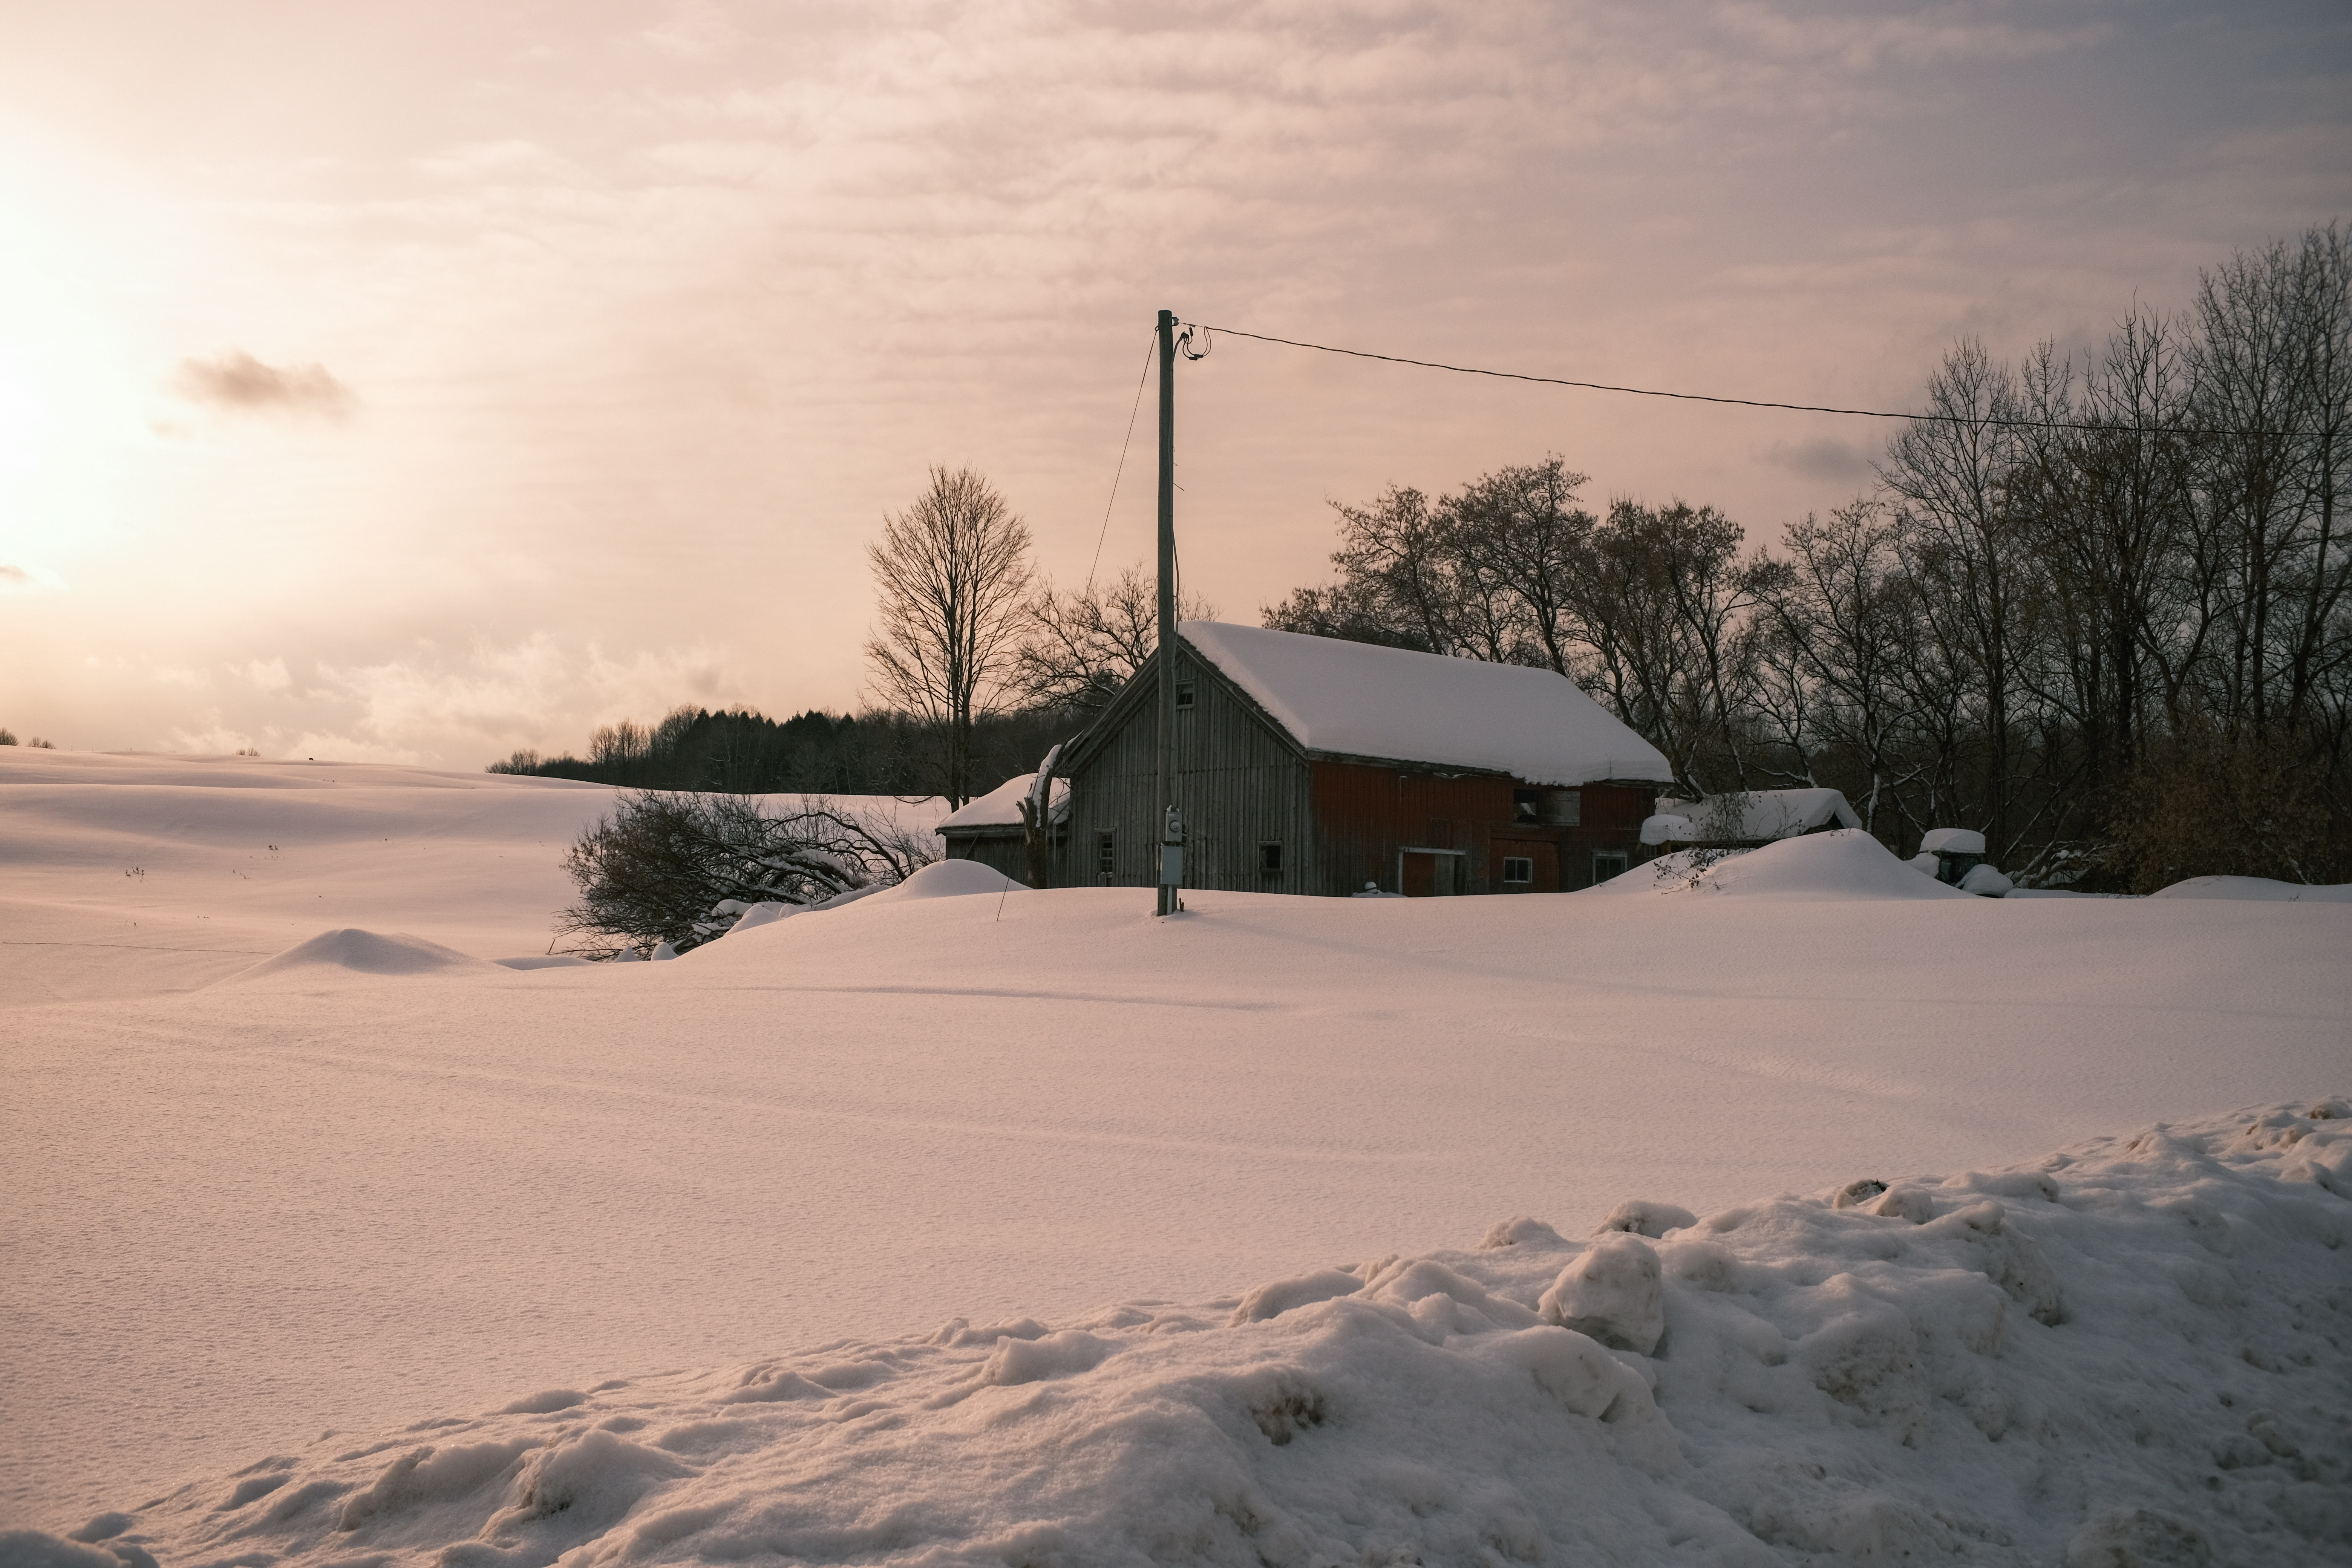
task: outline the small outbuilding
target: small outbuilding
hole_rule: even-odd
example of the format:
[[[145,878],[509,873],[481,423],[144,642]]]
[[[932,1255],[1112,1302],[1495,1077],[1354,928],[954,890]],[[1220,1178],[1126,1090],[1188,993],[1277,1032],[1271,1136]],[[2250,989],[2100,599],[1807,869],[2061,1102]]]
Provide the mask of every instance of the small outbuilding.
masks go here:
[[[942,819],[936,830],[945,843],[945,858],[979,861],[1016,880],[1026,882],[1029,875],[1021,805],[1033,793],[1036,775],[1034,772],[1014,777]],[[1070,792],[1067,780],[1056,777],[1053,784],[1047,826],[1051,844],[1058,847],[1066,837]]]
[[[1183,622],[1175,649],[1174,796],[1187,829],[1184,887],[1339,896],[1373,889],[1412,896],[1570,890],[1607,879],[1643,857],[1639,827],[1672,772],[1664,756],[1567,679],[1554,672],[1215,622]],[[1059,760],[1068,791],[1051,861],[1055,885],[1153,886],[1158,868],[1156,654]],[[994,855],[992,833],[1019,848],[1018,780],[965,810],[1006,796],[982,815],[1003,822],[949,819],[966,853]]]
[[[1864,824],[1839,790],[1817,787],[1777,790],[1732,792],[1692,801],[1660,797],[1654,814],[1641,825],[1641,842],[1661,853],[1689,848],[1753,848],[1785,838],[1839,828],[1860,828]]]

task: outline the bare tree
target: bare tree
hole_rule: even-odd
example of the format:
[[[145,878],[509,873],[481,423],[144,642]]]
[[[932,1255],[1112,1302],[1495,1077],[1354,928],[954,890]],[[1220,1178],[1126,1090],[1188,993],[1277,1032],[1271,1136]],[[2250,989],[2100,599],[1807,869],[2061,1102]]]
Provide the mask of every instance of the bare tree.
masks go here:
[[[1137,566],[1129,566],[1110,584],[1062,592],[1045,583],[1024,606],[1025,624],[1008,685],[1023,702],[1088,718],[1107,705],[1150,658],[1157,644],[1156,589]],[[1179,620],[1213,618],[1213,606],[1187,595],[1178,604]]]
[[[1773,629],[1769,659],[1784,672],[1793,698],[1784,705],[1783,738],[1802,763],[1805,783],[1818,784],[1809,755],[1815,743],[1842,752],[1867,785],[1853,802],[1868,830],[1878,832],[1883,811],[1893,803],[1900,768],[1897,753],[1909,710],[1898,673],[1911,638],[1910,605],[1894,548],[1894,525],[1879,503],[1866,497],[1833,511],[1826,523],[1810,515],[1784,531],[1789,567],[1765,598],[1765,613]]]
[[[942,794],[953,808],[971,799],[973,719],[1003,710],[1024,619],[1021,609],[1032,582],[1029,530],[988,481],[975,470],[933,468],[928,490],[904,512],[886,518],[883,538],[868,550],[879,597],[877,629],[865,646],[875,684],[887,703],[925,719],[939,731],[942,744]]]
[[[1596,518],[1579,504],[1578,491],[1590,477],[1567,469],[1563,458],[1552,453],[1538,463],[1507,467],[1472,482],[1459,498],[1448,498],[1441,508],[1451,519],[1457,550],[1470,567],[1459,575],[1494,592],[1480,592],[1481,624],[1496,628],[1488,640],[1508,645],[1511,660],[1570,674],[1579,634],[1577,602],[1580,581],[1590,566]],[[1490,608],[1498,597],[1505,608]]]
[[[1969,727],[1982,739],[1981,791],[1984,830],[2001,856],[2011,847],[2012,704],[2017,693],[2023,543],[2010,489],[2021,456],[2012,425],[2021,413],[2014,374],[1972,338],[1954,346],[1927,384],[1928,418],[1905,426],[1892,440],[1879,471],[1882,483],[1897,499],[1904,527],[1897,537],[1907,574],[1921,584],[1922,632],[1947,661],[1967,666],[1978,710]]]

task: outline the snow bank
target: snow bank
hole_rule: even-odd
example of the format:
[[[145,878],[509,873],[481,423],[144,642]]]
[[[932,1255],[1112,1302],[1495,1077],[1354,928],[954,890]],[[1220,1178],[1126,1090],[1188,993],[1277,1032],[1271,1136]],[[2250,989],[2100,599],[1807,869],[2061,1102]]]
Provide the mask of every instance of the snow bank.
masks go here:
[[[461,969],[488,969],[495,966],[440,944],[404,933],[379,933],[356,927],[324,931],[231,976],[219,984],[238,984],[277,977],[339,971],[376,975],[411,975]]]
[[[609,1370],[727,1366],[845,1336],[884,1347],[961,1312],[981,1348],[1069,1331],[1119,1344],[1089,1313],[1104,1300],[1201,1300],[1368,1258],[1470,1242],[1499,1217],[1536,1213],[1572,1237],[1605,1222],[1655,1240],[1757,1190],[1841,1184],[1914,1169],[1989,1168],[2100,1131],[2340,1084],[2352,999],[2352,910],[2187,900],[1936,901],[1856,898],[1317,900],[1200,891],[1182,920],[1153,920],[1148,889],[903,900],[879,917],[795,918],[668,963],[449,970],[194,990],[329,927],[408,932],[468,953],[537,954],[566,898],[561,848],[609,793],[493,777],[256,787],[138,786],[159,770],[142,759],[115,784],[0,786],[0,1161],[11,1202],[0,1280],[0,1521],[61,1529],[321,1432],[385,1433],[419,1415],[464,1418],[550,1389],[587,1393],[582,1412],[501,1417],[517,1434],[613,1409]],[[850,1352],[795,1357],[736,1405],[808,1412],[848,1395]],[[405,1448],[490,1440],[426,1426],[376,1458],[358,1491]],[[1127,1348],[1086,1373],[987,1388],[1041,1394],[1111,1374]],[[308,1481],[229,1510],[248,1522]],[[1532,1256],[1544,1226],[1500,1226]],[[264,1466],[208,1502],[287,1472]],[[1515,1298],[1533,1304],[1566,1261]]]
[[[2222,900],[2274,902],[2352,903],[2352,884],[2328,885],[2305,885],[2256,878],[2228,876],[2209,876],[2189,879],[2158,890],[2148,896],[2160,899]]]
[[[1890,853],[1873,836],[1856,829],[1832,829],[1738,852],[1686,850],[1663,856],[1603,882],[1591,891],[1618,895],[1715,893],[1762,894],[1786,898],[1945,900],[1972,896],[1941,884]]]
[[[437,1561],[448,1564],[719,1563],[1331,1564],[1374,1563],[2322,1564],[2352,1551],[2351,1144],[2343,1101],[2302,1102],[2095,1142],[2011,1171],[1881,1180],[1740,1205],[1648,1237],[1612,1227],[1577,1244],[1532,1221],[1497,1227],[1484,1249],[1362,1261],[1192,1306],[1120,1305],[1050,1330],[1034,1321],[830,1346],[727,1373],[670,1373],[519,1400],[501,1411],[268,1458],[77,1531],[104,1551],[25,1534],[4,1543],[21,1560],[99,1568],[205,1562]]]
[[[1028,891],[1034,890],[978,860],[947,859],[924,866],[898,885],[881,889],[860,900],[862,907],[874,907],[896,902],[977,895],[1001,896],[1009,890]]]

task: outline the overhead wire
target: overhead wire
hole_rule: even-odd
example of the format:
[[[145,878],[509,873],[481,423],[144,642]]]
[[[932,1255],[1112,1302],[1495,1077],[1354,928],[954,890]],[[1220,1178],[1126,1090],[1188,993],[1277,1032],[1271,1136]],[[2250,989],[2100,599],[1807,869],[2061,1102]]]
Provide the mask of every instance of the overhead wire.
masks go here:
[[[1968,426],[2124,434],[2160,434],[2249,437],[2264,432],[2209,428],[2132,426],[1989,415],[1922,414],[1794,403],[1646,388],[1455,364],[1329,345],[1231,328],[1187,322],[1202,331],[1327,353],[1471,375],[1615,394],[1769,410],[1801,412],[1909,422],[1931,422]]]
[[[1139,374],[1130,415],[1104,518],[1098,534],[1097,544],[1087,580],[1086,592],[1090,595],[1092,583],[1096,574],[1124,467],[1124,461],[1131,443],[1132,430],[1139,412],[1140,396],[1150,372],[1157,341],[1156,328],[1153,336],[1148,341],[1146,356]]]

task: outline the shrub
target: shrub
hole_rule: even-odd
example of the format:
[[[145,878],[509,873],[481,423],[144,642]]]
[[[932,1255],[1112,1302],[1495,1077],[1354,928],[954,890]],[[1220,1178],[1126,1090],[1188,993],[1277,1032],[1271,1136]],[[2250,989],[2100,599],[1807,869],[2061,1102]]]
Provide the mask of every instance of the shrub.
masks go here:
[[[570,950],[595,959],[665,940],[683,952],[726,931],[735,916],[718,908],[727,902],[813,904],[856,889],[897,882],[936,856],[918,837],[814,796],[782,810],[758,796],[646,791],[624,794],[611,814],[586,829],[566,853],[565,867],[581,889],[579,901],[558,916],[558,933],[583,937]]]

